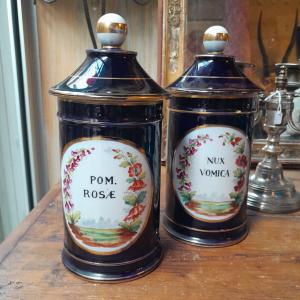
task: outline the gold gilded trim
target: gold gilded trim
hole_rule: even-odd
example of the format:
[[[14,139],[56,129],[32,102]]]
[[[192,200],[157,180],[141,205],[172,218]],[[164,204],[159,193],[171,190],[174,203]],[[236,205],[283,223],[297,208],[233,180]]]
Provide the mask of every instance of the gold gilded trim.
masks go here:
[[[70,76],[69,80],[74,78],[78,78],[95,79],[112,80],[152,80],[151,78],[147,77],[125,77],[121,78],[117,77],[104,77],[90,76],[86,76],[72,75],[74,76]],[[221,76],[220,78],[222,78]]]
[[[123,282],[129,282],[145,276],[154,270],[161,262],[164,255],[163,250],[159,250],[159,256],[154,258],[150,265],[149,263],[146,268],[142,269],[138,268],[132,273],[125,275],[121,273],[114,275],[104,273],[94,272],[86,272],[78,268],[74,265],[69,263],[68,260],[63,260],[64,265],[76,276],[81,279],[83,278],[89,281],[105,284],[112,284]],[[67,256],[68,254],[66,251],[65,253]]]
[[[116,33],[127,34],[128,30],[128,28],[127,24],[123,23],[113,23],[109,22],[109,23],[98,22],[96,28],[97,33]]]
[[[168,90],[174,98],[175,97],[182,97],[198,99],[199,98],[208,98],[210,97],[224,99],[236,100],[242,98],[253,98],[257,96],[258,91],[248,90],[243,91],[239,90],[229,89],[216,90],[210,89],[186,90],[181,90],[169,88]]]
[[[157,251],[157,248],[155,248],[145,255],[136,259],[125,261],[117,263],[101,263],[88,261],[80,258],[71,253],[64,245],[64,251],[73,259],[82,263],[94,266],[112,266],[110,267],[126,265],[138,262],[142,260],[143,260]]]
[[[71,141],[64,146],[62,151],[61,158],[61,169],[62,167],[62,158],[68,149],[73,145],[84,141],[99,140],[113,141],[121,143],[130,146],[139,152],[144,159],[148,166],[150,173],[151,186],[149,190],[151,196],[150,197],[148,205],[148,211],[141,229],[137,233],[135,237],[131,239],[127,245],[116,250],[108,252],[103,252],[97,251],[90,249],[83,244],[79,243],[73,233],[67,221],[64,207],[64,203],[62,200],[62,206],[65,224],[73,242],[79,247],[89,253],[96,255],[100,255],[107,256],[115,254],[120,253],[134,245],[143,233],[148,223],[153,210],[154,190],[154,180],[153,175],[149,161],[143,148],[139,147],[133,142],[128,140],[112,137],[95,136],[97,137],[89,137],[79,138]],[[63,195],[62,198],[63,201]]]
[[[227,41],[229,40],[229,36],[228,33],[217,33],[213,34],[207,33],[205,35],[204,33],[203,41]]]
[[[167,30],[165,42],[166,54],[168,61],[166,67],[171,74],[170,75],[178,73],[183,66],[182,62],[180,58],[184,50],[182,45],[184,40],[185,30],[184,25],[183,18],[185,11],[185,4],[183,0],[168,0],[165,8]]]
[[[60,101],[66,101],[84,103],[92,103],[99,102],[99,104],[103,104],[126,105],[136,105],[138,104],[149,105],[163,102],[168,96],[168,94],[164,94],[142,95],[114,95],[110,96],[94,94],[89,93],[89,94],[77,92],[58,91],[50,88],[49,93],[59,98]]]
[[[195,114],[204,115],[246,115],[254,113],[256,111],[250,111],[244,112],[240,111],[228,112],[217,112],[199,111],[185,110],[169,108],[167,109],[172,112],[183,113]]]
[[[239,229],[243,227],[247,224],[247,217],[246,219],[241,225],[228,229],[212,230],[208,230],[191,227],[186,226],[178,223],[172,219],[171,219],[165,212],[164,217],[174,224],[180,227],[190,230],[200,232],[207,232],[212,233],[212,232],[216,233],[223,232],[230,232]]]
[[[201,78],[216,79],[247,79],[244,77],[232,77],[234,76],[229,77],[215,76],[200,76],[184,75],[186,76],[181,76],[181,78]]]
[[[195,241],[195,237],[190,237],[186,235],[177,232],[173,230],[165,224],[164,223],[164,227],[167,233],[175,239],[185,244],[196,246],[198,245],[205,248],[221,248],[237,244],[238,243],[245,239],[248,234],[249,230],[249,229],[246,223],[245,227],[246,225],[246,230],[244,234],[239,238],[238,239],[230,240],[227,242],[217,243],[219,244],[211,243],[206,243],[205,240],[202,242]],[[197,240],[201,240],[201,238],[196,238]]]
[[[78,124],[100,125],[111,126],[138,126],[144,124],[152,124],[161,122],[162,118],[153,121],[143,122],[122,122],[124,123],[118,122],[114,122],[114,123],[107,121],[90,121],[74,119],[62,117],[58,115],[58,118],[60,122],[72,122]]]

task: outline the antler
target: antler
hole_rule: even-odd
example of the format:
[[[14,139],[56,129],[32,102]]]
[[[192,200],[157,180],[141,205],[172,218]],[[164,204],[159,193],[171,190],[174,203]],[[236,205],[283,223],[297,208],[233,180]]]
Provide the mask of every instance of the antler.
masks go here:
[[[296,39],[296,35],[298,20],[298,9],[297,7],[296,13],[294,25],[293,30],[289,44],[283,57],[281,61],[282,63],[286,63],[287,61],[294,44]]]
[[[259,16],[258,24],[257,29],[257,36],[259,48],[262,56],[263,66],[263,77],[264,79],[270,76],[269,65],[269,61],[265,47],[263,43],[262,32],[262,11],[261,9]]]

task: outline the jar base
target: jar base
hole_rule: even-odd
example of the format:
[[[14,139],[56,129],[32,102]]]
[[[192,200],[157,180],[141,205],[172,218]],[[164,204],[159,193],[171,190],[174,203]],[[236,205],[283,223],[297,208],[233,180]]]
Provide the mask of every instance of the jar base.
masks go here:
[[[175,239],[188,244],[203,247],[224,247],[233,245],[238,243],[245,239],[248,233],[248,225],[246,221],[238,227],[227,230],[218,230],[220,231],[212,230],[210,233],[209,230],[202,230],[194,228],[195,229],[177,223],[167,216],[165,215],[163,219],[163,225],[168,234],[169,234]]]
[[[77,275],[86,279],[93,281],[101,282],[106,283],[116,283],[120,282],[133,280],[142,277],[146,275],[155,269],[159,265],[161,261],[163,256],[163,252],[161,247],[159,244],[155,249],[148,254],[139,259],[125,263],[127,262],[113,263],[96,263],[88,261],[78,258],[72,254],[65,248],[63,249],[62,254],[62,261],[66,268]]]

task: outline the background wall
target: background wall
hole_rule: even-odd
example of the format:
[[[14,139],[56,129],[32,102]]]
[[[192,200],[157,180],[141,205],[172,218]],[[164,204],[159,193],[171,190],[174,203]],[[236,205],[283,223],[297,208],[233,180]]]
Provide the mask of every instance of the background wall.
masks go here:
[[[37,0],[37,20],[40,52],[42,91],[42,95],[44,107],[44,111],[49,182],[49,187],[59,180],[59,169],[60,157],[58,131],[58,121],[56,115],[57,110],[56,99],[48,94],[49,88],[62,80],[79,66],[85,58],[85,50],[92,47],[86,24],[82,3],[80,0],[61,0],[57,1],[52,4],[45,4],[42,0]],[[148,4],[144,6],[136,4],[133,0],[110,0],[106,2],[106,13],[111,12],[115,12],[121,15],[127,20],[129,28],[128,36],[123,48],[138,51],[138,61],[155,80],[157,76],[157,10],[158,0],[153,0]],[[100,0],[91,0],[89,3],[93,26],[95,28],[97,20],[101,15],[102,8]]]
[[[189,66],[192,62],[196,53],[205,53],[202,44],[202,37],[204,32],[209,26],[216,25],[223,25],[228,29],[230,36],[230,41],[225,53],[233,55],[239,60],[254,63],[256,66],[255,74],[261,82],[267,84],[262,77],[263,69],[262,58],[258,43],[258,38],[257,29],[260,12],[262,12],[262,35],[263,41],[269,60],[269,65],[271,74],[274,78],[274,64],[281,61],[288,46],[291,39],[297,8],[300,10],[300,0],[225,0],[186,0],[187,2],[186,44],[185,67]],[[295,43],[287,62],[297,62],[296,47]],[[270,89],[274,88],[271,81]]]
[[[291,38],[295,19],[296,11],[298,9],[300,10],[300,0],[250,0],[249,6],[248,17],[249,22],[250,44],[251,61],[256,65],[256,74],[262,79],[262,58],[259,50],[257,38],[257,25],[260,11],[262,11],[262,34],[263,40],[269,60],[271,73],[274,77],[274,64],[280,62],[283,57]],[[295,43],[287,62],[297,62],[296,47]]]

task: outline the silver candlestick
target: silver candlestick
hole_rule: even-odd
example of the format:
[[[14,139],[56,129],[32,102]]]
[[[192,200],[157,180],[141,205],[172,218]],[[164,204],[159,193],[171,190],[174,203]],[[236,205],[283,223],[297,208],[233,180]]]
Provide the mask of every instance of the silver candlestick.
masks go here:
[[[297,192],[293,183],[284,177],[282,165],[278,162],[278,157],[283,151],[280,145],[280,136],[286,129],[288,123],[291,119],[291,115],[293,108],[293,95],[286,90],[287,80],[287,70],[285,66],[281,66],[279,74],[276,78],[276,91],[272,93],[264,101],[266,110],[264,128],[268,134],[267,143],[263,148],[264,158],[257,166],[255,173],[250,177],[247,204],[249,208],[268,213],[287,213],[300,210],[300,193]]]

